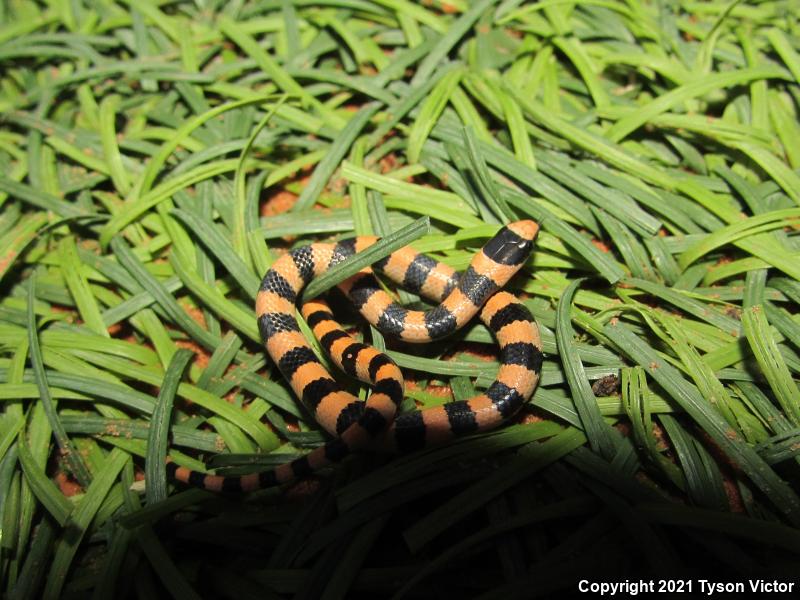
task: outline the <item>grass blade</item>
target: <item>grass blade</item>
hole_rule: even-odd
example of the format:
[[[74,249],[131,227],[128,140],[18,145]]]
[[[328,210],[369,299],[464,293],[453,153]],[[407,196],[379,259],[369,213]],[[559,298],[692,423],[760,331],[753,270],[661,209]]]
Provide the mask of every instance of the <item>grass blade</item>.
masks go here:
[[[300,211],[308,209],[314,205],[323,189],[361,132],[380,107],[379,103],[372,103],[363,107],[347,124],[340,132],[331,145],[323,159],[318,164],[309,182],[292,208],[293,211]]]
[[[148,504],[156,503],[167,498],[166,462],[169,428],[172,417],[172,407],[179,382],[186,367],[194,355],[190,350],[182,349],[176,352],[166,371],[154,408],[149,428],[148,443],[148,454],[145,464],[145,476],[147,483],[146,493]]]
[[[389,255],[396,250],[405,246],[424,235],[430,231],[430,221],[427,217],[418,220],[409,225],[389,234],[370,247],[331,269],[311,282],[303,293],[303,299],[312,299],[321,294],[370,265]]]
[[[569,285],[558,302],[557,315],[556,338],[559,352],[573,399],[585,432],[593,450],[608,460],[612,459],[616,453],[616,448],[607,425],[603,419],[585,373],[583,365],[575,350],[570,315],[572,301],[575,293],[582,280],[576,280]]]
[[[82,457],[72,443],[61,423],[49,390],[49,386],[42,358],[38,331],[34,309],[35,285],[35,278],[30,281],[27,310],[28,316],[28,342],[30,353],[30,358],[41,402],[58,445],[75,477],[83,487],[87,487],[93,479]]]

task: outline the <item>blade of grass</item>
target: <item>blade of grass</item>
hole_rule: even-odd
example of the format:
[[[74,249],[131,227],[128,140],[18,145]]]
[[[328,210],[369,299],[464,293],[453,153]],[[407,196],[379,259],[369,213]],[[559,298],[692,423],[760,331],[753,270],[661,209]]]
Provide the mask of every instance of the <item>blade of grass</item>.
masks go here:
[[[40,401],[48,419],[57,443],[78,482],[85,488],[89,486],[92,476],[82,457],[75,448],[61,423],[49,390],[49,385],[42,358],[38,331],[34,309],[35,285],[35,277],[30,280],[27,309],[28,317],[28,343],[32,368],[40,396]]]
[[[13,226],[10,230],[0,233],[3,240],[0,244],[0,283],[23,253],[27,246],[35,240],[41,230],[47,222],[47,216],[42,213],[33,215],[29,215]]]
[[[72,203],[69,203],[45,191],[31,187],[13,180],[5,175],[0,174],[0,191],[4,192],[15,198],[47,211],[51,211],[62,218],[70,218],[88,216],[89,214],[86,210]]]
[[[579,279],[572,282],[567,288],[558,303],[557,310],[556,337],[559,353],[573,400],[588,440],[593,450],[608,460],[612,459],[616,453],[616,448],[607,425],[601,415],[593,392],[589,385],[583,365],[575,350],[570,315],[572,301],[576,291],[583,280]]]
[[[219,260],[250,298],[254,301],[260,285],[259,279],[236,252],[233,247],[217,226],[194,213],[174,208],[170,213],[184,223],[197,237],[214,257]]]
[[[149,425],[148,446],[148,455],[145,462],[146,495],[148,504],[164,500],[167,496],[166,461],[169,429],[172,418],[172,407],[177,389],[183,373],[190,361],[195,355],[188,350],[182,349],[175,353],[164,375],[164,379],[157,398]]]
[[[292,212],[310,209],[316,202],[323,189],[350,149],[356,139],[380,107],[379,103],[375,102],[366,105],[358,111],[354,117],[347,122],[329,148],[326,154],[317,166],[308,183],[292,208]]]
[[[68,521],[72,506],[61,492],[45,474],[44,467],[40,465],[29,449],[24,427],[20,432],[17,445],[19,460],[27,482],[35,496],[46,510],[60,526],[64,526]]]
[[[115,188],[120,195],[125,196],[130,192],[132,185],[122,159],[117,141],[117,136],[115,128],[115,119],[120,100],[119,96],[109,95],[100,102],[98,115],[104,156],[106,160],[108,170]]]
[[[304,300],[310,300],[321,294],[370,265],[389,255],[396,250],[405,246],[426,234],[430,231],[430,219],[426,217],[418,220],[409,225],[386,236],[368,248],[340,264],[335,266],[319,277],[315,278],[304,291],[303,296]]]
[[[63,277],[78,309],[78,311],[86,326],[94,332],[105,337],[109,337],[108,331],[102,317],[97,301],[90,288],[88,282],[80,271],[81,263],[77,251],[74,237],[68,236],[61,240],[59,245],[60,255],[60,265]]]
[[[742,315],[742,322],[745,336],[750,347],[779,404],[788,418],[796,425],[800,425],[800,391],[778,349],[765,314],[763,304],[758,303],[745,309]]]
[[[158,303],[176,323],[180,326],[181,330],[188,332],[193,338],[209,349],[213,349],[219,342],[218,338],[202,328],[180,307],[175,299],[144,267],[124,240],[120,237],[115,237],[111,242],[111,246],[119,261],[136,281],[154,297]]]
[[[341,129],[346,125],[344,121],[310,94],[301,86],[262,48],[258,44],[255,39],[244,30],[241,25],[227,16],[222,16],[218,22],[221,32],[235,43],[249,55],[280,89],[291,96],[299,98],[306,107],[312,107],[323,118],[336,129]]]
[[[638,108],[636,112],[627,117],[620,119],[606,131],[605,136],[614,143],[619,142],[651,119],[675,106],[716,90],[745,84],[755,81],[766,79],[782,79],[786,77],[782,71],[773,67],[752,67],[729,72],[715,73],[678,87],[662,95],[645,105]]]
[[[408,140],[406,152],[410,164],[419,162],[421,152],[426,141],[435,124],[454,92],[457,88],[463,74],[463,68],[456,68],[448,73],[437,82],[420,106],[417,116],[408,134]]]
[[[444,34],[419,65],[414,76],[411,81],[411,86],[416,86],[427,80],[442,63],[449,52],[469,30],[486,10],[498,1],[496,0],[478,0],[471,8],[449,26]]]

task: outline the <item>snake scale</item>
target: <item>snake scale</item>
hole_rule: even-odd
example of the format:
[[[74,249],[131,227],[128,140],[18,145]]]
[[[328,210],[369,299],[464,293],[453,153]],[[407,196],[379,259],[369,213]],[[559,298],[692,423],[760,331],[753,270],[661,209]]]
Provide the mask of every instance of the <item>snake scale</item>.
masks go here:
[[[256,301],[257,324],[268,353],[305,407],[333,438],[308,454],[273,469],[244,476],[209,475],[167,463],[167,473],[172,479],[213,491],[245,492],[278,485],[310,474],[327,465],[337,463],[356,450],[372,448],[400,452],[413,451],[464,435],[490,429],[509,419],[531,397],[539,379],[542,361],[541,342],[533,317],[521,301],[500,289],[518,272],[530,254],[539,228],[534,221],[525,220],[507,224],[478,251],[463,274],[406,246],[337,285],[368,322],[385,335],[416,344],[444,338],[466,324],[478,313],[499,344],[500,367],[496,379],[485,392],[472,398],[395,416],[404,394],[403,373],[389,356],[353,338],[337,323],[326,302],[318,299],[304,303],[300,310],[317,339],[338,369],[373,386],[372,394],[364,402],[341,388],[317,357],[299,329],[295,305],[302,289],[315,277],[378,241],[378,237],[362,236],[333,243],[315,243],[295,249],[278,259],[264,276]],[[373,269],[410,291],[439,304],[428,311],[409,310],[394,302],[389,294],[381,288]]]

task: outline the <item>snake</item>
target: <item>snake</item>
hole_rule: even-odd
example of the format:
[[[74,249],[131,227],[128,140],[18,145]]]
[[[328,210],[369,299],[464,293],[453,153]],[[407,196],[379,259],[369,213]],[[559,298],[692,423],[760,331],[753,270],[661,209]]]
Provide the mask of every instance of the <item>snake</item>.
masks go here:
[[[379,241],[376,236],[360,236],[333,243],[319,242],[293,249],[276,260],[264,276],[257,295],[255,309],[260,336],[270,357],[305,408],[333,438],[306,454],[270,470],[239,476],[206,474],[167,462],[167,475],[174,480],[215,492],[247,492],[279,485],[311,475],[321,468],[338,463],[353,452],[367,449],[405,453],[448,442],[457,437],[492,429],[509,420],[532,396],[539,380],[543,358],[540,333],[531,313],[520,299],[502,289],[529,258],[540,226],[532,220],[521,220],[504,225],[472,258],[467,269],[462,273],[406,245],[336,285],[367,321],[385,336],[411,343],[427,343],[451,335],[477,315],[498,342],[500,366],[496,377],[482,395],[396,415],[405,395],[403,373],[391,357],[349,335],[337,321],[325,299],[315,299],[301,304],[301,314],[330,360],[339,370],[372,386],[372,392],[365,402],[342,388],[319,359],[298,326],[296,306],[301,291],[311,280]],[[376,271],[409,291],[438,304],[429,310],[411,310],[396,302],[375,277]]]

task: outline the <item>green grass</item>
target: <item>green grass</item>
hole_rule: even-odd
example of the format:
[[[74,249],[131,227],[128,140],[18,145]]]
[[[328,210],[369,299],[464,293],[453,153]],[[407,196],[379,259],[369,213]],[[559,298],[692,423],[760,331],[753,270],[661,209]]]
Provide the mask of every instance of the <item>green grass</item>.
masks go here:
[[[577,580],[682,574],[736,580],[755,572],[794,578],[800,550],[800,23],[796,0],[705,2],[457,0],[267,0],[260,2],[54,2],[4,2],[0,9],[0,587],[9,598],[324,598],[520,597],[573,590]],[[506,428],[405,457],[360,456],[291,488],[232,498],[174,486],[165,480],[164,457],[191,468],[239,474],[281,463],[325,441],[262,350],[252,309],[260,278],[282,251],[310,242],[370,233],[388,238],[310,285],[305,297],[320,295],[353,272],[408,242],[459,270],[502,223],[530,217],[543,225],[534,254],[512,285],[538,319],[546,356],[540,386],[523,416]],[[335,312],[403,366],[411,380],[403,410],[466,398],[490,384],[496,370],[490,334],[480,323],[436,344],[412,347],[385,339],[337,303]],[[414,295],[398,290],[402,302],[420,303]]]

